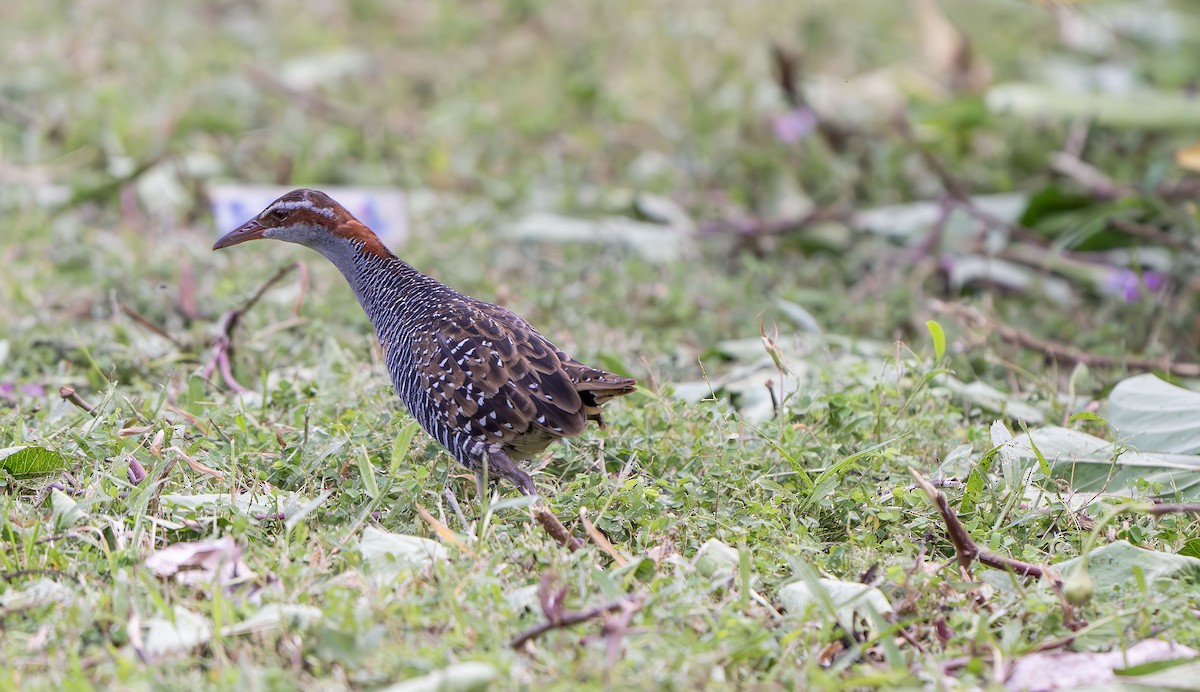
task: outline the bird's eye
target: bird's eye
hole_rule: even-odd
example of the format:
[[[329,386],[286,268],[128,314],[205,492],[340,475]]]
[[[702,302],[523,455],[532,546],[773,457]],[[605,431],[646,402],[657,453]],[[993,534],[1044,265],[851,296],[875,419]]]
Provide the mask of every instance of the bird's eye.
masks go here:
[[[282,221],[286,219],[289,215],[289,211],[284,209],[276,209],[271,212],[271,216],[278,221]]]

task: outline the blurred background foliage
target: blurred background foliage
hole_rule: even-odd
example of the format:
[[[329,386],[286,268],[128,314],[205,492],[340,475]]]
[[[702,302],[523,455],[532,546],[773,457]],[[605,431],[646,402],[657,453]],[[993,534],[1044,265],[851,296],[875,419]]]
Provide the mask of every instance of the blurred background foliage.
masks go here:
[[[1070,284],[1055,305],[1099,304],[1096,312],[1039,311],[1002,316],[1100,350],[1162,351],[1178,358],[1195,351],[1198,330],[1184,314],[1107,294],[1054,259],[1080,251],[1190,244],[1195,228],[1186,181],[1172,156],[1193,141],[1194,14],[1174,3],[1088,3],[1079,7],[1012,2],[503,2],[468,7],[448,2],[361,2],[341,3],[5,3],[1,23],[0,148],[5,250],[12,279],[0,288],[5,320],[15,325],[61,303],[76,306],[114,287],[143,312],[169,318],[151,283],[177,284],[181,258],[209,267],[206,187],[215,182],[399,186],[411,192],[420,240],[401,254],[464,289],[497,296],[572,333],[593,322],[622,329],[633,348],[675,372],[718,339],[754,333],[761,318],[779,319],[774,299],[798,302],[833,330],[886,338],[919,334],[925,295],[1002,288],[1037,307],[1046,280],[1066,274]],[[495,229],[536,209],[594,218],[614,215],[663,221],[647,194],[665,199],[682,234],[671,237],[693,270],[659,265],[603,244],[560,248],[527,237],[518,244]],[[923,238],[931,226],[864,232],[854,213],[869,207],[918,200],[939,202],[995,192],[1017,192],[1025,236],[979,244],[979,237]],[[1161,273],[1177,308],[1191,307],[1190,259],[1083,257],[1085,264]],[[993,267],[1013,245],[1043,256],[1016,255],[1020,279]],[[1149,239],[1112,226],[1113,217],[1163,232]],[[212,305],[214,273],[200,272],[202,310]],[[1063,151],[1101,180],[1055,165]],[[134,270],[117,255],[149,254]],[[960,268],[981,256],[991,263],[986,271]],[[663,361],[681,344],[689,353]]]
[[[923,295],[1001,286],[1043,305],[1039,278],[1071,273],[1050,259],[1022,257],[1033,278],[1005,280],[1003,271],[954,273],[963,257],[997,260],[1008,248],[971,246],[972,238],[923,242],[924,227],[864,234],[853,213],[884,204],[1016,191],[1027,208],[1016,220],[1035,233],[1012,243],[1052,255],[1162,244],[1113,227],[1112,217],[1144,223],[1185,245],[1196,228],[1173,154],[1191,143],[1196,108],[1189,100],[1196,17],[1172,3],[1091,3],[1077,7],[1014,2],[746,2],[521,2],[471,7],[439,2],[192,3],[180,8],[150,3],[9,3],[3,8],[0,142],[7,251],[21,280],[4,287],[9,320],[28,319],[30,295],[116,287],[133,293],[145,277],[95,253],[100,246],[137,254],[141,242],[175,248],[207,266],[206,245],[188,230],[209,236],[205,186],[218,181],[399,186],[413,192],[421,241],[401,253],[463,288],[507,297],[544,320],[568,319],[566,305],[596,304],[589,320],[636,327],[651,353],[682,343],[694,351],[719,339],[751,333],[777,297],[802,304],[835,330],[881,337],[912,336],[925,315]],[[665,197],[684,220],[685,237],[671,238],[715,280],[695,291],[696,273],[643,265],[641,258],[597,247],[561,249],[505,239],[495,228],[539,208],[587,217],[648,216],[643,194]],[[1197,344],[1194,324],[1157,315],[1154,307],[1101,299],[1101,315],[1132,319],[1156,338],[1131,342],[1099,322],[1077,324],[1078,313],[1022,317],[1035,330],[1081,339],[1084,346],[1191,353]],[[1188,263],[1176,257],[1149,265],[1177,278],[1172,295],[1187,290]],[[556,286],[584,271],[583,284],[559,301],[523,282]],[[1055,168],[1062,152],[1100,174],[1100,183]],[[152,259],[138,267],[170,283],[181,265]],[[1095,285],[1068,287],[1069,304],[1093,303]],[[1126,258],[1124,268],[1140,273],[1149,262]],[[84,270],[73,283],[62,279],[72,265]],[[1086,262],[1113,267],[1113,258],[1086,257]]]

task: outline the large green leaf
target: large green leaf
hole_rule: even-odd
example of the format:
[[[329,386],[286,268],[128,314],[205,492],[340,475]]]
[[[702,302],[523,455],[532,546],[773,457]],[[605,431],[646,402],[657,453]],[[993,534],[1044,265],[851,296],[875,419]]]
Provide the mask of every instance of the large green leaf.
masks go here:
[[[1135,571],[1140,570],[1145,583],[1151,585],[1160,580],[1178,578],[1186,574],[1200,574],[1200,559],[1140,548],[1125,541],[1117,541],[1091,551],[1088,555],[1088,573],[1095,585],[1095,593],[1098,598],[1116,597],[1125,591],[1136,588],[1139,577]],[[1077,557],[1054,565],[1065,577],[1073,573],[1080,565],[1082,558]]]
[[[1116,431],[1120,442],[1134,447],[1144,452],[1167,452],[1181,454],[1193,454],[1200,451],[1200,394],[1168,383],[1149,373],[1129,378],[1116,385],[1109,396],[1107,419]]]
[[[1048,461],[1053,476],[1068,481],[1073,490],[1080,493],[1102,493],[1132,495],[1143,495],[1135,489],[1139,480],[1160,484],[1157,496],[1174,497],[1177,491],[1184,501],[1200,500],[1200,456],[1179,454],[1140,452],[1081,432],[1059,427],[1048,427],[1030,431],[1033,441]],[[1014,441],[1014,449],[1024,458],[1037,459],[1027,437],[1017,436]]]
[[[391,533],[374,527],[368,527],[364,530],[358,546],[364,566],[380,586],[386,584],[402,573],[420,570],[438,561],[447,559],[447,551],[440,543],[423,537]]]
[[[841,620],[848,623],[853,621],[855,614],[864,614],[868,605],[881,615],[893,612],[893,608],[887,598],[880,590],[867,584],[823,578],[818,578],[811,584],[804,581],[793,582],[780,588],[778,598],[786,611],[797,616],[803,616],[810,606],[818,606],[818,611],[823,600],[827,599]]]
[[[15,476],[33,475],[51,473],[64,468],[67,464],[60,453],[38,446],[18,446],[0,449],[0,468]]]

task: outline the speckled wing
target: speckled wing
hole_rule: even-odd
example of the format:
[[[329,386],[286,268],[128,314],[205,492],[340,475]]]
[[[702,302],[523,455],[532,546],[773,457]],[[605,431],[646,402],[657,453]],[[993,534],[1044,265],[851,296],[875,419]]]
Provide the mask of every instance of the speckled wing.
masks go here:
[[[509,324],[513,314],[502,308],[494,308],[496,313],[472,307],[456,311],[453,319],[445,320],[418,336],[414,349],[417,354],[428,354],[417,363],[423,387],[453,427],[484,439],[507,444],[532,432],[539,432],[548,439],[578,435],[586,424],[585,404],[564,367],[565,356],[537,331],[526,325]]]

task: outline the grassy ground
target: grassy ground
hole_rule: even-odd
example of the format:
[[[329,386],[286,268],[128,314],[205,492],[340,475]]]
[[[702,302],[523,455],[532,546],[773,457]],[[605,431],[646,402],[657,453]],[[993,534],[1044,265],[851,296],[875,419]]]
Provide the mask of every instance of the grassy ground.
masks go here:
[[[932,312],[930,297],[962,299],[1025,331],[1103,355],[1194,358],[1192,252],[1171,246],[1172,292],[1158,300],[1128,301],[1075,285],[1067,303],[1054,303],[1035,285],[951,284],[937,260],[847,222],[849,211],[941,195],[937,159],[969,193],[1043,193],[1062,180],[1047,163],[1079,121],[1000,116],[920,54],[932,41],[913,4],[868,2],[510,2],[458,6],[447,2],[167,3],[101,1],[75,4],[7,3],[0,7],[0,258],[0,448],[43,448],[63,469],[0,478],[0,686],[11,688],[380,687],[468,661],[488,664],[497,687],[830,687],[987,685],[1003,678],[1004,662],[1072,633],[1050,585],[988,569],[978,583],[947,566],[955,549],[908,469],[939,478],[948,467],[986,478],[991,421],[1004,415],[947,386],[947,375],[997,385],[1056,421],[1085,406],[1130,372],[1108,367],[1085,373]],[[554,448],[534,475],[552,510],[582,538],[581,510],[612,544],[569,552],[548,538],[510,488],[482,503],[470,478],[410,425],[382,370],[369,326],[335,269],[297,247],[262,244],[215,256],[205,186],[223,181],[400,186],[415,192],[414,237],[399,254],[460,290],[513,307],[581,360],[637,376],[645,388],[608,408],[609,429]],[[1091,527],[1068,483],[1040,479],[1054,502],[1026,504],[1001,484],[948,491],[968,530],[991,551],[1044,565],[1082,554]],[[613,245],[515,242],[497,230],[538,208],[587,218],[645,215],[633,191],[670,198],[708,231],[680,241],[680,258],[665,263]],[[995,82],[1038,78],[1069,53],[1047,8],[1011,2],[945,2],[946,16],[970,33]],[[1076,650],[1122,646],[1153,635],[1190,644],[1200,639],[1194,581],[1182,580],[1083,606]],[[1183,180],[1170,158],[1195,132],[1099,126],[1089,131],[1085,159],[1140,192]],[[822,121],[849,134],[783,141],[771,121],[789,110],[772,71],[771,45],[802,49],[802,82],[834,91]],[[187,583],[154,575],[146,556],[169,545],[230,536],[254,576],[243,583]],[[255,392],[239,395],[203,373],[223,314],[246,300],[276,268],[306,261],[312,284],[302,293],[290,276],[252,308],[235,334],[235,375]],[[1080,215],[1064,233],[1123,212],[1184,240],[1197,230],[1191,207],[1148,193],[1059,207]],[[817,576],[876,585],[896,612],[859,622],[825,602],[802,613],[784,603],[786,584],[814,584]],[[1191,85],[1189,42],[1175,50],[1132,38],[1078,63],[1109,60],[1167,91]],[[631,596],[641,605],[626,622],[595,620],[545,634],[520,652],[509,641],[545,619],[536,591],[551,574],[572,611]],[[1103,538],[1184,554],[1198,524],[1184,515],[1114,521]],[[815,208],[839,210],[833,221],[789,234],[734,233],[710,220],[787,219]],[[379,531],[440,541],[446,556],[424,565],[377,554]],[[746,366],[758,396],[783,381],[779,416],[754,418],[732,385]],[[772,345],[738,349],[735,339],[758,339],[764,324],[788,362],[754,371]],[[942,358],[923,323],[937,317],[951,334]],[[97,407],[95,418],[57,397],[64,384]],[[1093,232],[1099,250],[1143,245]],[[900,97],[911,135],[886,108]],[[150,474],[135,485],[126,473],[132,458]],[[796,305],[830,337],[797,331],[805,322]],[[1083,419],[1072,426],[1107,436],[1103,424]],[[677,396],[708,381],[712,395]]]

